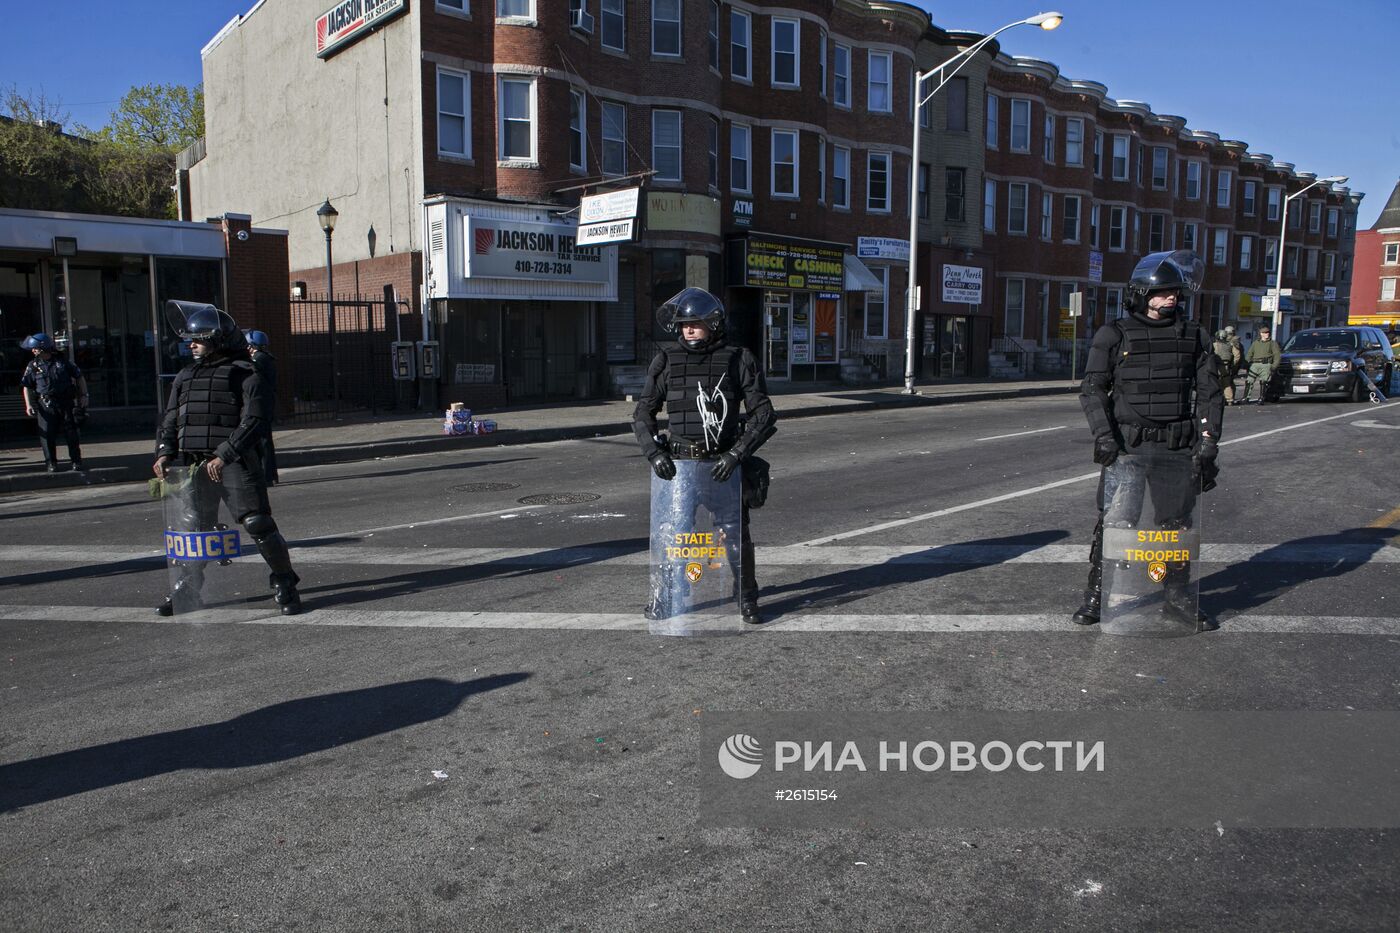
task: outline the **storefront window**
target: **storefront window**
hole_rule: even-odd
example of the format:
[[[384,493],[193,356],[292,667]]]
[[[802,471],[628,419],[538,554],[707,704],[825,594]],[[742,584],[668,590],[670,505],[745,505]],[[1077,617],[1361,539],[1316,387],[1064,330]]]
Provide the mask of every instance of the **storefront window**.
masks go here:
[[[0,264],[0,367],[0,396],[18,396],[18,378],[32,354],[21,347],[25,338],[45,329],[42,319],[40,295],[40,282],[37,264]]]

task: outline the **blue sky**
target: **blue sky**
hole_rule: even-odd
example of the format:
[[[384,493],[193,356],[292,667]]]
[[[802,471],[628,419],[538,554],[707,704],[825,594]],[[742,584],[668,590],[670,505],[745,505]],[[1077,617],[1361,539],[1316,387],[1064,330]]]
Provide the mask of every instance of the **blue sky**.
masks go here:
[[[1051,7],[1065,13],[1065,23],[1053,33],[1020,26],[1001,36],[1006,52],[1050,60],[1068,77],[1103,82],[1115,98],[1147,101],[1157,112],[1183,115],[1190,127],[1216,132],[1320,175],[1349,174],[1351,188],[1365,192],[1359,227],[1370,227],[1400,175],[1400,111],[1391,82],[1380,78],[1395,65],[1395,38],[1400,35],[1400,3],[1395,0],[1338,0],[1328,5],[1281,0],[1261,4],[1234,0],[1058,0],[1053,7],[1033,6],[1042,0],[983,0],[941,3],[917,0],[941,27],[987,31]],[[201,78],[199,50],[230,18],[251,8],[253,0],[54,0],[8,5],[0,35],[0,84],[57,97],[74,122],[98,127],[129,86],[146,83],[197,83]]]

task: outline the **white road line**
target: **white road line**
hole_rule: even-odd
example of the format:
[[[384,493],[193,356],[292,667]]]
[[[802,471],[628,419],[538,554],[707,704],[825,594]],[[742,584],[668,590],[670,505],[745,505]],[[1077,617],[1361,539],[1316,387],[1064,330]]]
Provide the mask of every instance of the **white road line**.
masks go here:
[[[0,605],[0,620],[49,622],[148,623],[169,625],[240,624],[354,627],[646,632],[649,624],[637,613],[560,613],[322,609],[287,618],[275,614],[273,609],[210,609],[194,614],[162,619],[146,607],[38,606]],[[936,614],[916,615],[796,614],[783,616],[760,627],[746,627],[735,621],[734,630],[753,634],[898,633],[979,634],[1017,632],[1046,632],[1080,637],[1096,635],[1096,629],[1073,625],[1065,612],[1052,614],[1001,615],[979,614]],[[1206,638],[1244,634],[1358,635],[1400,636],[1400,619],[1382,617],[1241,615],[1220,619],[1221,629]]]
[[[1053,427],[1025,431],[976,439],[977,442],[1019,437],[1023,436],[1050,432],[1064,429],[1068,426],[1055,426]]]
[[[534,510],[545,507],[542,505],[516,505],[515,507],[465,515],[453,516],[357,530],[327,534],[305,539],[307,541],[316,541],[350,537],[362,537],[374,533],[398,530],[463,521],[474,519]]]
[[[811,547],[886,530],[1040,493],[1063,486],[1099,477],[1099,470],[1027,489],[922,514],[810,540],[796,545],[800,547]],[[1341,418],[1358,416],[1370,412],[1369,407],[1255,433],[1231,440],[1222,441],[1221,446],[1252,440],[1283,432],[1302,428]]]

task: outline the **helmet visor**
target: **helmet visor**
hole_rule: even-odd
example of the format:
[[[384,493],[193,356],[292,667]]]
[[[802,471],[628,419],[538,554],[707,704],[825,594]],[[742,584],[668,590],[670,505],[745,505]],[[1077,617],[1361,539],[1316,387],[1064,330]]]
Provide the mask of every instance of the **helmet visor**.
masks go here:
[[[1193,293],[1199,291],[1205,275],[1205,263],[1198,254],[1189,250],[1178,250],[1172,252],[1165,260],[1179,271],[1183,289]]]

